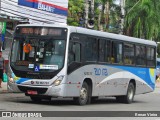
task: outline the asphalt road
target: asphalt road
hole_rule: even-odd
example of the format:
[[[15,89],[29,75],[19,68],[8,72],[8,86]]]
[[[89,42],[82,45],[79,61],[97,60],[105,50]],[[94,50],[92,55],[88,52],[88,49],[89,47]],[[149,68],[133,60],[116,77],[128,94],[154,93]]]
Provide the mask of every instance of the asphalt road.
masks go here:
[[[77,117],[75,118],[79,120],[84,119],[91,119],[92,117],[92,113],[94,118],[92,120],[96,119],[96,120],[100,119],[101,120],[105,119],[104,114],[100,115],[99,114],[101,110],[102,111],[118,111],[116,112],[110,113],[106,112],[107,117],[107,114],[115,114],[123,112],[126,114],[126,117],[124,118],[123,117],[125,116],[124,114],[117,117],[112,117],[114,118],[108,117],[107,120],[111,119],[112,120],[116,120],[116,119],[120,120],[123,118],[123,119],[127,119],[127,117],[130,112],[126,112],[129,111],[139,112],[146,111],[145,113],[155,113],[152,111],[159,111],[158,113],[160,116],[160,89],[158,88],[152,93],[137,95],[135,97],[134,103],[130,104],[117,103],[115,99],[116,98],[108,98],[110,97],[105,98],[101,98],[98,100],[93,102],[89,105],[82,106],[76,105],[72,99],[53,99],[50,101],[45,100],[39,103],[35,103],[31,101],[29,97],[27,97],[23,94],[19,93],[1,93],[0,96],[0,110],[1,112],[8,111],[54,111],[63,111],[55,114],[58,115],[62,114],[62,117],[67,110],[68,112],[72,111],[74,112],[72,113],[68,113],[66,114],[71,114],[76,116],[77,113],[73,111],[83,111],[82,112],[82,117]],[[134,117],[128,118],[129,119],[130,120],[135,119],[156,120],[160,120],[160,117],[156,117],[154,116],[150,117],[146,116],[147,117],[137,116],[139,117]],[[91,117],[86,117],[86,113],[85,115],[83,115],[84,110],[85,111],[89,111],[87,114],[91,115],[89,116]],[[64,118],[56,117],[56,119],[62,119]],[[96,114],[100,116],[95,118]],[[65,116],[65,120],[69,119],[67,116],[67,119]],[[54,114],[50,113],[53,114],[50,116],[54,116],[55,112]],[[104,117],[103,118],[99,118],[99,117]],[[132,113],[131,114],[135,114],[136,113]],[[70,118],[71,119],[74,119],[72,118],[74,117]],[[91,112],[94,111],[93,113]],[[38,118],[41,119],[43,118]]]

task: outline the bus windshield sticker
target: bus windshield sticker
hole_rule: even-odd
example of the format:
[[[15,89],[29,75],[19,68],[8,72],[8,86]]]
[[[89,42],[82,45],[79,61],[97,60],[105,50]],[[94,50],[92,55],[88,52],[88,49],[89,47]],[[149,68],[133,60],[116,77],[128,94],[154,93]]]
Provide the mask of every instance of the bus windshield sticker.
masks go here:
[[[38,72],[39,70],[39,66],[35,66],[34,70],[36,71],[34,72]]]
[[[42,65],[41,63],[40,68],[41,69],[47,69],[58,70],[58,65]]]
[[[41,55],[41,52],[37,52],[37,55]]]
[[[19,66],[27,66],[32,62],[26,61],[18,61],[20,60],[16,61],[16,65]]]
[[[27,68],[34,68],[34,64],[29,64],[29,67]]]

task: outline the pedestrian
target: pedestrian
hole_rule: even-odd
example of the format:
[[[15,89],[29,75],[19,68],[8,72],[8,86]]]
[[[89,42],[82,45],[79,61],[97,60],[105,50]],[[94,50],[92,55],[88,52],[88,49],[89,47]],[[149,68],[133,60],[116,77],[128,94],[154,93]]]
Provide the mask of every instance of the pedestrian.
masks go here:
[[[5,72],[4,69],[4,58],[2,56],[2,51],[0,51],[0,89],[2,86],[1,85],[3,77],[3,72]]]

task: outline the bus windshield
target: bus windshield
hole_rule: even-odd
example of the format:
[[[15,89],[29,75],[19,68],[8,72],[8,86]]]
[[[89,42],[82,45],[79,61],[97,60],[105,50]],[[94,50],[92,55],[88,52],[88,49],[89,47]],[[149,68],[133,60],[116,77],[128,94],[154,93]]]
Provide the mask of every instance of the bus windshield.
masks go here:
[[[24,35],[18,36],[15,35],[12,46],[11,59],[11,66],[15,68],[16,69],[26,71],[44,72],[48,71],[49,72],[61,69],[63,67],[64,61],[65,52],[66,40],[60,37],[48,36],[39,36],[41,35],[36,36],[32,35],[33,36],[28,35]]]

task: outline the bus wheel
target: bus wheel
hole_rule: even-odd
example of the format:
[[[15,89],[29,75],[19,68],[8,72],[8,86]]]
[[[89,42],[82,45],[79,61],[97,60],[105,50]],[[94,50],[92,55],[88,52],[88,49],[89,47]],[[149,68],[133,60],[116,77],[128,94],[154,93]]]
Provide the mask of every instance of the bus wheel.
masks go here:
[[[131,81],[128,86],[127,95],[125,97],[125,103],[129,103],[128,104],[132,103],[134,98],[135,92],[135,87],[133,83]]]
[[[75,102],[80,105],[84,105],[90,102],[87,102],[90,100],[89,95],[90,97],[89,92],[89,87],[87,83],[85,82],[84,82],[80,91],[80,95],[81,96],[74,98]]]
[[[42,100],[42,98],[34,96],[30,96],[31,100],[34,102],[41,102]]]
[[[129,83],[127,93],[125,96],[117,96],[116,98],[118,102],[123,102],[128,104],[132,103],[134,98],[135,92],[135,87],[133,83],[131,83],[133,82]]]

